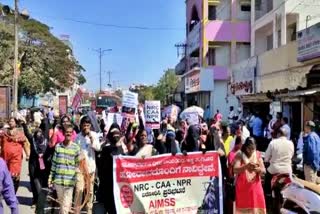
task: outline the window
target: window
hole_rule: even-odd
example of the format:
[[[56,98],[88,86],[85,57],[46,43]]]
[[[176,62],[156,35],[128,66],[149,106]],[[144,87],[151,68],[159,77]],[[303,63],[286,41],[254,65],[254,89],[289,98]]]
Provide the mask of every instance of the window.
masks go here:
[[[209,5],[208,8],[208,19],[211,20],[216,20],[216,6],[212,5]]]
[[[291,36],[291,40],[289,41],[296,41],[297,34],[296,23],[295,23],[290,27],[291,33],[292,31]]]
[[[273,8],[273,1],[271,0],[266,1],[267,3],[267,12],[270,12]]]
[[[261,0],[255,0],[255,10],[259,10],[257,11],[261,10]]]
[[[272,34],[268,36],[267,37],[267,51],[273,49],[273,35]]]
[[[251,10],[251,6],[249,5],[241,5],[241,11],[250,12]]]
[[[208,65],[215,65],[216,64],[215,61],[215,49],[213,48],[209,48],[208,53]]]

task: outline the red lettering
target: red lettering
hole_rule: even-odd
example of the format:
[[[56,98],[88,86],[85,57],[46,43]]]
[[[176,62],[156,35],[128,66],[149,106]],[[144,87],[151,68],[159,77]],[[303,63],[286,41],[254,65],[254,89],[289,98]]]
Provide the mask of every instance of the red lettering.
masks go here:
[[[151,200],[149,204],[149,209],[157,209],[165,207],[170,207],[168,206],[174,207],[176,203],[175,198],[168,198],[164,199],[161,199]]]

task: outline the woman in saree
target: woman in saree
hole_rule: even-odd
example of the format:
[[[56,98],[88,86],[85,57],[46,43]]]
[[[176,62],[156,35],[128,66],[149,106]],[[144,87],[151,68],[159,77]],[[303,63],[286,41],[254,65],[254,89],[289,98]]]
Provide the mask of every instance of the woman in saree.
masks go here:
[[[236,175],[236,183],[235,187],[236,193],[236,214],[266,214],[266,208],[264,194],[261,182],[261,174],[265,173],[265,168],[260,153],[256,149],[255,138],[249,137],[245,142],[240,151],[237,155],[235,159],[234,166],[234,172]]]

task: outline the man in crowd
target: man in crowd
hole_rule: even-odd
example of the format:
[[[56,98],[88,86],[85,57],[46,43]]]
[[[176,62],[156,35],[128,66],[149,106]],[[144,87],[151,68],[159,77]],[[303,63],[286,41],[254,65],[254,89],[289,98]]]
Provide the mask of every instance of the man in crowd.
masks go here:
[[[73,192],[76,182],[76,175],[79,167],[80,157],[80,147],[76,143],[72,142],[73,126],[71,125],[66,125],[64,132],[65,140],[61,143],[56,145],[54,154],[52,160],[52,164],[48,184],[49,187],[54,186],[57,192],[58,199],[60,202],[60,214],[68,214],[71,210],[73,196]]]
[[[303,154],[304,168],[305,180],[318,184],[320,184],[320,179],[317,175],[317,173],[320,169],[320,140],[319,136],[315,133],[314,128],[315,130],[315,123],[312,121],[307,121],[305,125],[305,135],[303,138],[304,145],[303,146]]]
[[[261,118],[260,117],[259,112],[256,112],[255,115],[255,117],[252,123],[252,132],[253,136],[256,140],[257,146],[257,150],[261,151],[265,151],[266,148],[265,147],[263,140],[263,130],[262,125],[263,127],[263,122]]]
[[[205,110],[204,113],[204,119],[209,125],[209,123],[211,119],[211,112],[210,107],[211,106],[207,105]]]
[[[293,142],[287,139],[287,135],[288,135],[286,127],[280,127],[278,138],[271,141],[265,154],[265,161],[271,163],[267,170],[267,173],[265,179],[265,190],[267,193],[270,192],[271,184],[271,180],[273,176],[286,174],[288,175],[292,173],[292,158],[294,154],[294,147]],[[278,199],[280,192],[275,193],[277,194],[273,194],[273,199],[274,197],[273,204],[275,213],[279,213],[280,209]]]
[[[228,118],[229,124],[233,124],[235,120],[236,116],[236,114],[234,110],[234,107],[232,106],[230,106]]]
[[[80,147],[80,151],[84,158],[85,170],[79,172],[77,175],[76,191],[75,198],[78,201],[75,201],[76,206],[80,206],[82,199],[83,191],[85,187],[85,177],[84,173],[86,172],[89,173],[90,179],[90,187],[87,187],[90,195],[89,200],[86,205],[87,213],[90,214],[92,213],[94,189],[94,184],[96,167],[95,156],[96,156],[95,152],[100,151],[101,147],[98,136],[95,132],[91,131],[91,121],[88,116],[84,116],[80,122],[81,132],[77,136],[75,141]]]
[[[279,131],[282,126],[282,118],[283,116],[281,112],[278,112],[276,116],[276,120],[273,125],[272,127],[272,131],[271,134],[273,139],[276,138],[277,138]]]
[[[287,135],[287,139],[290,140],[291,138],[291,129],[289,125],[288,124],[288,119],[287,117],[283,117],[281,121],[282,127],[283,128],[286,130]]]

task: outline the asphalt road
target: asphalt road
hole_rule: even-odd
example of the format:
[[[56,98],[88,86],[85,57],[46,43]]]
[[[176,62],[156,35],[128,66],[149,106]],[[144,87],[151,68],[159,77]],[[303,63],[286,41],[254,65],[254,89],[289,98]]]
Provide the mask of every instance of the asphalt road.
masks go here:
[[[20,185],[18,191],[17,196],[20,204],[19,205],[19,214],[30,214],[35,213],[35,209],[31,209],[32,201],[32,193],[31,191],[28,173],[28,163],[27,163],[24,158],[22,168]],[[103,214],[105,213],[102,205],[100,204],[94,204],[94,213],[97,214]],[[9,208],[7,207],[5,202],[3,200],[4,210],[4,214],[9,214],[11,213]]]
[[[19,213],[22,214],[30,214],[34,213],[34,210],[31,209],[32,199],[32,195],[30,187],[28,172],[28,163],[27,163],[24,158],[23,163],[23,164],[21,176],[20,186],[18,190],[17,196],[20,204],[19,205]],[[10,214],[10,208],[9,210],[7,206],[6,208],[5,202],[3,202],[4,206],[4,213],[6,214]]]

